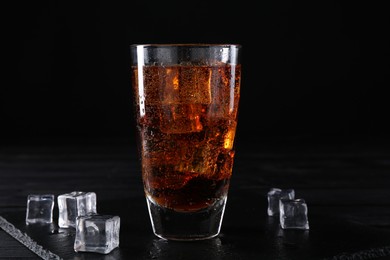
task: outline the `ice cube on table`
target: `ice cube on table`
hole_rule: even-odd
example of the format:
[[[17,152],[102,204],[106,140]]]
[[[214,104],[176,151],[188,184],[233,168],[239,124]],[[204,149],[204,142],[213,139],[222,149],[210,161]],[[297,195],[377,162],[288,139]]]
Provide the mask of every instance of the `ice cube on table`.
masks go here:
[[[267,195],[268,204],[267,213],[270,216],[274,216],[279,215],[279,203],[280,199],[294,199],[295,197],[295,193],[294,189],[289,189],[271,188]]]
[[[31,194],[32,195],[28,195],[27,201],[26,220],[26,224],[39,223],[52,223],[53,221],[53,217],[54,199],[55,199],[54,195],[50,194],[45,194],[41,195]]]
[[[81,216],[77,217],[76,224],[76,230],[74,246],[74,250],[77,252],[92,252],[104,254],[108,254],[114,249],[119,246],[120,221],[120,217],[111,215],[89,214],[91,215]]]
[[[309,229],[308,214],[308,210],[307,205],[304,199],[281,199],[279,203],[280,209],[280,224],[283,229],[300,229],[307,230]]]
[[[96,195],[94,192],[72,191],[74,192],[59,195],[57,199],[58,203],[59,215],[58,223],[59,227],[63,228],[76,227],[76,217],[86,215],[88,214],[97,213],[96,208]]]

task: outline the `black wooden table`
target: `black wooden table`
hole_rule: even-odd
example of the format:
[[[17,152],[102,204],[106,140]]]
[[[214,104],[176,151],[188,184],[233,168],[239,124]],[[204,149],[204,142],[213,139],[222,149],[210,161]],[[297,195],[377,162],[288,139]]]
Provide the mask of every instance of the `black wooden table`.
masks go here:
[[[378,143],[288,144],[254,142],[250,143],[238,142],[236,158],[226,211],[220,236],[210,240],[191,242],[172,242],[157,238],[152,233],[143,192],[140,170],[135,145],[125,140],[96,140],[87,142],[11,143],[0,145],[0,215],[3,222],[3,227],[0,231],[0,259],[33,259],[48,258],[49,254],[60,259],[209,259],[207,260],[252,259],[390,259],[390,149]],[[58,209],[56,204],[54,211],[54,225],[25,225],[27,194],[52,194],[56,195],[76,191],[94,191],[97,195],[97,212],[117,215],[121,217],[120,246],[107,255],[92,253],[77,253],[73,251],[74,230],[57,228]],[[267,206],[266,194],[271,187],[294,188],[297,198],[303,198],[307,201],[310,230],[281,230],[277,218],[268,217],[266,212]],[[36,248],[41,249],[41,258],[5,231],[4,221],[34,242]]]

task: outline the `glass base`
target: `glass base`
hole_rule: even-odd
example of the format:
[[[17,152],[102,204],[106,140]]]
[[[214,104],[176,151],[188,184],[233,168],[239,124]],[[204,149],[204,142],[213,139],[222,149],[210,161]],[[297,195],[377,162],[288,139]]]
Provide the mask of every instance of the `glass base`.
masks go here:
[[[179,212],[166,208],[160,206],[154,203],[150,198],[146,197],[150,217],[154,234],[163,239],[171,240],[188,241],[209,239],[217,236],[220,232],[227,199],[226,197],[217,201],[211,206],[205,209],[193,212]]]

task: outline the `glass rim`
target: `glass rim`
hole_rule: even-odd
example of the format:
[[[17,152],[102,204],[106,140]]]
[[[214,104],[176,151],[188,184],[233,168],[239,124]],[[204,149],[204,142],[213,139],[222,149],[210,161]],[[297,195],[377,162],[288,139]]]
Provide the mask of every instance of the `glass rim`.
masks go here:
[[[241,44],[233,43],[153,43],[145,44],[147,43],[141,44],[142,43],[138,44],[130,44],[130,47],[226,47],[234,47],[241,48],[242,46]]]

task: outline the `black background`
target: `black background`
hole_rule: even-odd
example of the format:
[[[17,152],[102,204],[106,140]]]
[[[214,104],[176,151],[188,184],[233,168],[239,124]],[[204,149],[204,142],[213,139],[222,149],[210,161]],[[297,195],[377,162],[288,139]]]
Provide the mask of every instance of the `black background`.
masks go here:
[[[386,140],[390,137],[389,117],[390,107],[386,90],[390,87],[389,15],[383,1],[346,2],[338,1],[192,1],[92,1],[16,1],[2,10],[8,14],[2,41],[8,43],[3,53],[11,58],[5,60],[6,67],[0,90],[0,142],[15,142],[77,140],[122,138],[132,141],[134,137],[134,127],[129,67],[129,45],[135,43],[168,43],[172,42],[189,43],[239,43],[243,45],[243,75],[237,140],[262,142],[270,140],[306,142],[337,142]]]

